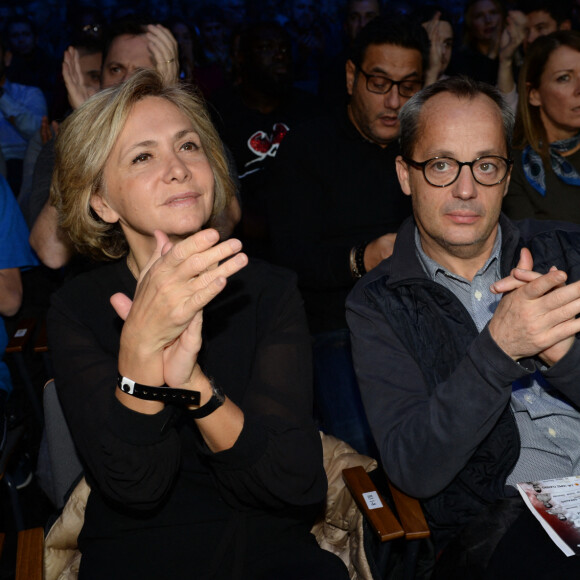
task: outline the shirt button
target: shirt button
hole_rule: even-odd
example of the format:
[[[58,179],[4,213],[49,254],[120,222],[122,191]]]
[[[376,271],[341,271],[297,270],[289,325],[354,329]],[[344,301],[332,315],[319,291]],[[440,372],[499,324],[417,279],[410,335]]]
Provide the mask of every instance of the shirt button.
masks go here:
[[[524,398],[528,403],[532,403],[534,400],[534,396],[529,394],[526,394],[524,397]]]
[[[483,296],[481,291],[480,290],[476,290],[474,294],[475,298],[479,301],[481,301],[482,297]]]
[[[553,428],[549,428],[548,432],[550,436],[555,437],[556,437],[557,432],[556,434],[556,432]]]

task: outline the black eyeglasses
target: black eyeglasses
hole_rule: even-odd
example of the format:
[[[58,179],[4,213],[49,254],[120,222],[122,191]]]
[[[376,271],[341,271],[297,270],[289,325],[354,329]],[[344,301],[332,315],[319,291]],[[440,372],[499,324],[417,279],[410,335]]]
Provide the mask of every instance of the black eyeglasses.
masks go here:
[[[476,182],[484,186],[491,186],[499,184],[507,177],[513,161],[507,158],[492,155],[479,157],[469,162],[461,162],[449,157],[436,157],[422,162],[418,162],[403,156],[405,162],[415,168],[422,170],[425,180],[430,184],[437,187],[445,187],[454,183],[458,179],[462,166],[468,166]]]
[[[385,76],[381,75],[368,74],[360,68],[358,69],[366,79],[366,87],[368,91],[377,94],[387,94],[395,84],[401,97],[411,97],[422,88],[422,82],[418,80],[409,80],[395,81]]]

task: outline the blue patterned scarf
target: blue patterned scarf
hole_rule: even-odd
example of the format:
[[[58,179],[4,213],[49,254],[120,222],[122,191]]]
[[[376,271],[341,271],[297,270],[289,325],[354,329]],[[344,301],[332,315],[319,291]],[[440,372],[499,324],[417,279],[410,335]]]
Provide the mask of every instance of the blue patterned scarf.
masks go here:
[[[570,138],[552,143],[549,147],[549,152],[552,169],[557,177],[566,183],[573,185],[580,185],[580,173],[560,154],[575,148],[580,142],[580,133],[575,136]],[[524,173],[528,181],[540,195],[544,196],[546,192],[545,177],[545,170],[540,155],[528,145],[522,152],[522,162]]]

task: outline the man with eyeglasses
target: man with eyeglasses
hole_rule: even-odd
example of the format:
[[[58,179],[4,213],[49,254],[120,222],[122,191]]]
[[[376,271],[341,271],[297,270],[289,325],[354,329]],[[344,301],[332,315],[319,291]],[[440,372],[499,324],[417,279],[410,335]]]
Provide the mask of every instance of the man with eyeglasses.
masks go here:
[[[347,441],[362,453],[377,455],[366,419],[353,370],[344,306],[346,297],[357,279],[391,253],[396,232],[402,222],[411,212],[411,203],[402,193],[396,176],[395,161],[398,154],[399,110],[409,97],[421,88],[424,69],[428,59],[428,39],[424,29],[401,17],[388,16],[372,19],[356,37],[350,60],[346,62],[346,88],[350,96],[349,102],[335,111],[292,130],[281,144],[270,175],[267,195],[274,260],[297,271],[314,343],[315,405],[323,429]]]
[[[459,76],[434,83],[413,97],[401,110],[401,154],[397,159],[397,173],[404,193],[412,198],[413,216],[400,227],[393,254],[359,282],[347,300],[347,317],[352,335],[355,367],[370,424],[386,470],[392,482],[406,492],[421,499],[439,556],[433,579],[578,577],[580,557],[565,558],[527,509],[515,489],[516,483],[580,475],[580,343],[575,337],[580,328],[580,233],[576,227],[534,222],[513,223],[499,212],[508,187],[512,162],[509,158],[513,116],[496,88]]]

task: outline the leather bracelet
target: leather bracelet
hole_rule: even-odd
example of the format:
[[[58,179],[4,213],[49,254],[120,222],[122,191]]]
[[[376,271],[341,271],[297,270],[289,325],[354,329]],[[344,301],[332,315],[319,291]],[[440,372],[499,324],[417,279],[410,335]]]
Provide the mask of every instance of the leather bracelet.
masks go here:
[[[351,265],[351,271],[353,278],[357,279],[362,277],[367,271],[364,264],[364,254],[369,242],[364,242],[352,248],[350,257]],[[352,266],[354,261],[354,267]]]
[[[143,400],[152,400],[175,405],[183,406],[196,405],[200,405],[200,392],[186,389],[172,388],[165,385],[156,387],[140,384],[118,373],[117,386],[122,392]]]
[[[355,257],[356,250],[356,246],[353,246],[350,251],[349,258],[349,262],[350,270],[352,278],[356,280],[357,279],[361,278],[361,276],[358,271],[357,269]]]

